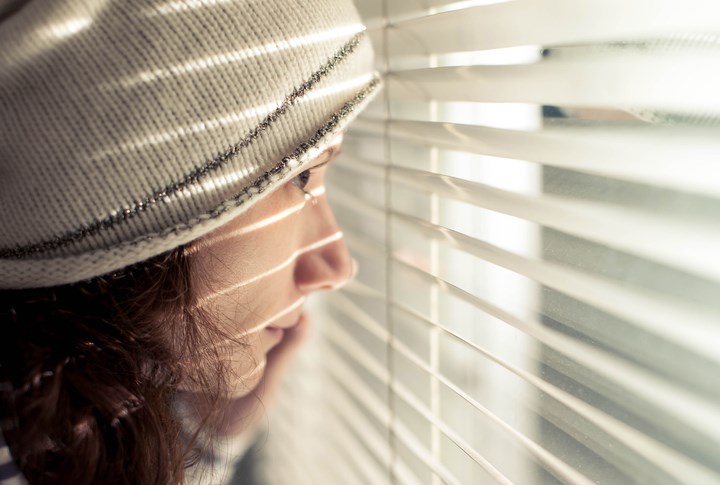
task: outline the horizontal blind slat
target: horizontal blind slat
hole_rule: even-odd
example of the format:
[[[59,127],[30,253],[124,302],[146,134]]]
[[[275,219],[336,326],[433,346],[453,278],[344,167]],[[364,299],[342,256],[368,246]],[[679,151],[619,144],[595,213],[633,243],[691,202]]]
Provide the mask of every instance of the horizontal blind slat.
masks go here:
[[[383,458],[379,452],[371,455],[368,450],[369,446],[360,446],[361,441],[367,445],[381,445],[382,441],[370,441],[371,428],[358,426],[357,413],[352,413],[349,407],[339,407],[336,401],[338,395],[336,391],[330,405],[329,418],[334,425],[333,429],[341,432],[336,434],[342,440],[329,448],[334,448],[341,452],[342,459],[339,463],[354,471],[354,475],[359,478],[362,484],[373,483],[382,483],[387,477],[386,471],[382,466],[383,461],[387,461],[387,455]],[[383,450],[382,446],[379,451]],[[413,482],[418,485],[418,482]]]
[[[332,193],[329,197],[333,203],[344,207],[350,210],[359,211],[363,212],[363,216],[371,217],[377,222],[385,221],[385,213],[383,209],[379,208],[377,205],[373,205],[369,200],[361,198],[339,187],[334,187]]]
[[[332,347],[328,346],[326,350],[329,361],[335,365],[328,366],[328,372],[336,378],[337,382],[353,395],[363,407],[368,412],[385,428],[389,428],[391,421],[390,412],[385,403],[378,399],[370,388],[357,375],[348,365],[345,358],[336,351]]]
[[[680,481],[690,478],[693,483],[703,483],[714,478],[714,473],[668,447],[649,438],[644,434],[633,429],[575,398],[551,386],[543,385],[547,389],[564,404],[572,403],[571,409],[581,408],[585,417],[590,416],[592,421],[600,423],[600,427],[606,431],[610,431],[631,449],[647,457],[660,468]],[[432,370],[425,361],[395,339],[392,343],[393,348],[412,360],[413,362],[461,397],[516,439],[551,470],[572,483],[593,483],[550,454],[541,447],[517,431],[451,381],[447,377]],[[424,414],[445,433],[453,431],[445,429],[426,409]],[[402,398],[408,391],[394,381],[393,388]],[[542,382],[536,379],[536,383]],[[416,405],[420,405],[415,399]]]
[[[395,437],[399,438],[408,449],[420,460],[430,467],[433,472],[442,480],[444,484],[451,485],[463,485],[443,464],[433,457],[430,451],[421,445],[413,434],[400,421],[392,421],[391,428]]]
[[[388,30],[388,46],[391,59],[410,54],[428,55],[461,51],[495,49],[523,45],[537,45],[548,46],[653,39],[681,32],[704,34],[720,31],[720,5],[712,0],[689,0],[680,6],[676,0],[608,0],[596,3],[561,0],[550,2],[539,0],[515,0],[494,5],[480,6],[411,19],[392,22]]]
[[[386,175],[388,166],[378,161],[358,157],[348,156],[339,161],[334,162],[334,167],[340,167],[345,169],[354,171],[362,175],[362,177],[374,180],[376,183],[382,181]]]
[[[425,271],[401,260],[395,262],[430,284],[436,285],[446,292],[474,306],[484,312],[522,331],[545,345],[558,351],[597,373],[615,382],[629,394],[637,394],[646,402],[651,403],[684,424],[720,443],[720,431],[718,409],[716,402],[709,402],[669,382],[658,375],[626,362],[606,352],[549,328],[530,316],[518,316]],[[402,305],[402,303],[391,300],[392,305]]]
[[[567,199],[551,195],[523,195],[495,188],[488,185],[447,176],[412,169],[393,167],[391,171],[391,179],[397,183],[414,187],[427,192],[469,203],[584,238],[680,269],[716,281],[720,280],[720,258],[712,259],[707,258],[720,244],[720,225],[715,226],[686,219],[677,219],[624,207],[583,200]]]
[[[720,97],[715,96],[716,88],[715,80],[720,72],[719,51],[698,54],[651,52],[639,48],[635,54],[627,52],[587,55],[580,58],[551,58],[532,64],[508,66],[472,66],[446,67],[394,72],[389,75],[387,88],[391,100],[405,99],[440,102],[444,101],[534,103],[546,105],[606,108],[639,108],[648,110],[689,112],[698,111],[708,115],[720,113]]]
[[[317,483],[317,471],[316,467],[309,467],[309,469],[303,469],[303,474],[298,473],[302,468],[299,460],[297,460],[297,456],[292,453],[290,447],[278,447],[277,451],[273,456],[277,458],[280,463],[287,463],[287,467],[273,467],[263,470],[263,479],[270,483],[299,483],[297,485]],[[334,478],[340,480],[341,478],[334,474],[339,472],[333,467],[326,471],[325,476],[334,476]],[[287,443],[287,435],[283,433],[279,433],[279,437],[283,443]],[[308,477],[303,481],[297,482],[299,476]]]
[[[720,4],[713,0],[646,0],[585,3],[569,0],[458,1],[399,2],[362,4],[377,20],[372,37],[388,74],[383,108],[366,112],[348,134],[358,152],[377,159],[347,158],[337,172],[347,179],[338,198],[342,214],[353,219],[346,233],[351,247],[365,248],[386,238],[385,266],[372,262],[389,294],[384,298],[358,283],[332,303],[348,331],[331,337],[339,349],[365,369],[371,353],[350,344],[351,334],[378,352],[368,333],[388,345],[388,359],[399,357],[386,376],[370,370],[399,400],[397,412],[419,413],[431,426],[431,447],[407,430],[400,414],[391,416],[390,428],[402,449],[430,464],[441,481],[452,461],[445,437],[469,455],[486,449],[458,429],[452,429],[441,397],[469,401],[467,422],[492,428],[506,416],[500,412],[518,377],[525,382],[530,413],[538,429],[503,427],[508,436],[519,432],[521,446],[532,455],[513,457],[512,445],[505,450],[509,462],[538,474],[537,463],[565,482],[619,476],[654,482],[718,483],[717,464],[707,449],[720,442],[720,410],[713,390],[694,378],[682,379],[683,368],[704,372],[720,364],[716,353],[718,310],[709,304],[713,285],[720,282],[720,262],[711,256],[720,242],[720,227],[713,218],[720,192],[717,128],[691,125],[717,123],[720,101],[711,82],[720,71],[714,52],[720,45]],[[462,369],[450,368],[468,360],[481,364],[477,376],[483,384],[461,381]],[[517,359],[510,359],[500,340],[524,332]],[[386,308],[387,329],[350,297],[372,305],[372,316]],[[472,458],[505,471],[505,460],[480,454]],[[387,189],[380,204],[364,202],[374,187]],[[430,379],[430,389],[399,380],[407,375]],[[521,187],[505,181],[512,173],[527,184],[515,192],[497,187]],[[495,122],[491,115],[526,118],[527,123]],[[449,480],[476,478],[468,468]],[[518,293],[514,303],[500,294],[504,291]],[[444,355],[446,345],[461,352],[456,356]],[[625,342],[615,329],[627,329],[630,334]],[[413,155],[424,170],[401,168],[413,165]],[[462,312],[462,322],[445,320]],[[470,320],[484,328],[468,330]],[[517,127],[511,131],[482,125]],[[417,351],[409,343],[422,338]],[[370,221],[360,220],[367,208]]]
[[[720,362],[720,355],[717,351],[716,338],[717,317],[692,306],[665,298],[642,289],[628,287],[602,278],[553,263],[535,259],[526,258],[440,226],[405,215],[393,214],[395,218],[409,222],[410,226],[425,234],[429,238],[444,241],[480,258],[524,276],[539,283],[559,291],[604,311],[634,323],[646,331],[688,348],[712,362]],[[682,327],[676,322],[683,322]]]
[[[336,325],[327,327],[326,334],[328,338],[342,349],[382,384],[387,385],[390,380],[390,375],[388,370],[378,362],[369,352],[356,342],[348,332]]]
[[[386,437],[379,434],[368,418],[358,409],[359,404],[347,398],[347,383],[353,382],[362,386],[362,381],[357,378],[347,365],[335,352],[328,353],[329,362],[336,364],[328,368],[328,372],[336,379],[330,382],[336,384],[330,391],[333,397],[329,402],[329,407],[337,410],[348,409],[348,413],[342,412],[337,413],[351,430],[362,437],[377,463],[387,467],[390,466]],[[385,424],[389,426],[389,418]],[[357,399],[357,392],[353,397]],[[379,480],[373,483],[380,483]]]
[[[474,450],[448,426],[435,418],[425,406],[397,381],[393,381],[392,389],[417,411],[424,416],[446,436],[474,459],[489,473],[501,482],[506,479],[493,466]],[[580,475],[556,458],[544,451],[534,443],[516,433],[512,433],[515,438],[520,440],[538,460],[559,476],[574,483],[590,483],[584,476]],[[384,329],[351,301],[344,297],[337,297],[330,300],[336,309],[350,318],[356,323],[383,341],[389,341],[389,336]],[[437,374],[428,367],[425,362],[396,339],[392,343],[392,347],[407,357],[431,376],[437,378]],[[510,427],[504,426],[506,430]]]
[[[388,343],[391,339],[390,333],[377,321],[341,292],[337,292],[328,300],[331,306],[335,308],[351,319],[383,343]]]
[[[566,168],[641,183],[661,186],[716,197],[720,192],[720,167],[717,163],[719,148],[715,129],[653,126],[566,126],[550,124],[535,132],[520,131],[449,123],[401,120],[388,121],[389,133],[394,139],[421,143],[429,146],[499,157],[531,161],[561,168]],[[382,123],[370,120],[356,120],[357,132],[372,132],[376,129],[382,129]]]
[[[382,453],[375,453],[376,462],[365,449],[361,446],[350,430],[354,431],[367,443],[372,443],[377,446],[383,444],[382,440],[374,439],[371,425],[357,429],[343,417],[348,416],[344,413],[331,412],[327,414],[327,418],[333,425],[333,443],[327,443],[323,450],[325,452],[336,449],[342,452],[337,454],[338,460],[334,462],[332,468],[344,468],[346,479],[350,477],[360,483],[366,483],[359,479],[363,477],[374,483],[382,483],[386,475],[378,468],[383,457]],[[273,422],[281,429],[291,429],[292,421],[286,417],[294,416],[297,411],[288,403],[283,408],[279,407]],[[284,433],[282,437],[284,442],[292,441],[294,436]],[[332,408],[336,401],[334,399],[329,401],[330,412],[338,410]],[[348,473],[352,468],[356,474]],[[334,397],[337,398],[337,393],[333,393]],[[383,450],[382,446],[377,450]],[[387,455],[383,458],[387,461]],[[352,416],[357,419],[357,415]]]
[[[377,242],[370,239],[355,237],[352,232],[345,231],[343,234],[343,238],[349,245],[352,249],[353,253],[363,254],[372,258],[384,257],[386,253],[385,248],[377,243]]]
[[[388,446],[385,437],[376,436],[368,431],[372,429],[362,413],[357,410],[357,406],[352,400],[348,399],[342,393],[334,393],[334,398],[331,405],[334,407],[335,415],[341,416],[347,425],[351,427],[358,435],[362,437],[367,447],[371,449],[378,460],[383,460],[388,466],[392,466],[396,468],[395,472],[402,478],[403,482],[409,485],[421,485],[422,483],[415,475],[409,467],[399,460],[394,463],[387,463],[390,455],[382,452]],[[387,478],[377,473],[368,483],[384,483]],[[343,387],[344,392],[349,392],[350,387]],[[342,382],[337,378],[337,385],[341,386]],[[338,363],[340,359],[335,359],[330,362]],[[351,375],[346,373],[344,376]]]
[[[646,401],[655,404],[664,401],[663,408],[674,412],[679,421],[698,410],[698,406],[686,406],[688,397],[687,393],[668,383],[629,363],[622,361],[609,353],[604,353],[535,322],[525,322],[516,326],[546,345],[563,353],[594,370],[616,380],[629,393],[634,392],[644,395]],[[580,399],[544,381],[541,377],[509,363],[478,345],[464,338],[448,328],[440,322],[433,322],[402,302],[390,301],[393,307],[431,326],[436,327],[526,381],[539,391],[554,398],[570,409],[592,422],[632,448],[654,449],[652,458],[665,460],[667,452],[672,454],[671,459],[676,462],[676,453],[663,447],[658,448],[654,441],[647,442],[642,435],[616,419],[601,412]],[[707,430],[707,422],[701,418],[693,420],[693,427],[700,431]],[[716,414],[717,409],[710,409],[700,413],[704,416]],[[715,433],[714,438],[720,443],[720,434]]]
[[[426,462],[429,467],[446,481],[446,483],[460,484],[445,467],[432,458],[426,447],[417,439],[413,433],[400,423],[392,420],[386,410],[380,411],[374,409],[374,414],[379,418],[387,417],[386,423],[389,429],[396,433],[406,446],[419,458]],[[361,402],[366,401],[365,394],[372,393],[363,382],[355,377],[350,377],[354,374],[348,369],[341,356],[333,352],[333,361],[339,368],[345,370],[341,372],[342,378],[347,380],[338,381],[339,384],[343,386],[344,390]],[[334,369],[332,372],[337,373]]]
[[[392,389],[394,393],[409,405],[469,456],[486,472],[499,483],[509,485],[513,483],[499,470],[489,461],[479,453],[454,430],[435,415],[411,392],[397,380],[393,380],[392,385]],[[424,364],[423,369],[431,375],[433,375],[431,370]],[[393,345],[394,350],[404,349],[406,347]],[[414,355],[412,352],[402,355]],[[419,362],[424,362],[420,358]],[[417,363],[418,359],[413,361]]]
[[[488,473],[500,483],[512,484],[507,478],[475,451],[449,427],[442,423],[419,401],[397,380],[391,380],[391,387],[393,391],[433,424],[439,428],[447,437],[468,454]],[[332,302],[336,308],[351,318],[361,326],[384,341],[389,342],[389,336],[381,326],[347,298],[341,296]],[[351,354],[360,363],[358,359],[364,353],[357,350]],[[405,350],[404,346],[396,347],[397,341],[393,341],[392,345],[395,350]],[[418,358],[413,353],[409,354],[414,362],[418,363]],[[423,365],[422,369],[434,375],[428,367]]]
[[[608,365],[608,361],[604,361],[595,367],[599,369],[606,369],[611,376],[625,376],[629,375],[627,370],[620,370]],[[645,387],[650,387],[650,393],[658,393],[660,388],[654,382],[645,377],[635,380],[635,384],[641,383],[645,384]],[[595,349],[589,348],[584,349],[581,347],[577,349],[577,343],[571,343],[565,346],[565,350],[572,348],[574,346],[576,349],[575,355],[592,355]],[[707,425],[707,421],[703,424]],[[689,415],[693,415],[691,412]]]
[[[392,348],[409,359],[431,376],[450,388],[467,401],[476,409],[485,415],[518,442],[541,463],[562,479],[568,480],[572,483],[589,485],[593,483],[584,476],[569,467],[563,462],[517,431],[484,406],[463,392],[446,377],[432,370],[428,364],[403,344],[393,339]],[[469,455],[494,477],[502,483],[512,483],[498,470],[478,453],[450,427],[437,418],[426,406],[398,381],[393,381],[392,386],[394,392],[410,405]]]
[[[355,279],[351,281],[346,285],[342,289],[342,291],[348,293],[362,297],[367,298],[371,298],[377,300],[382,300],[385,298],[385,294]]]

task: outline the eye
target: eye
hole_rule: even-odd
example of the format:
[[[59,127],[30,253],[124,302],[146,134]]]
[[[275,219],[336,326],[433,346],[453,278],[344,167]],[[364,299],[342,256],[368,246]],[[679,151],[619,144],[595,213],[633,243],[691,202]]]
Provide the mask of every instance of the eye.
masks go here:
[[[328,159],[321,163],[315,165],[301,172],[289,181],[307,195],[309,195],[307,191],[305,190],[311,179],[313,173],[319,170],[330,163],[331,159]],[[329,153],[332,155],[332,149]]]
[[[308,184],[311,177],[311,172],[310,168],[300,173],[290,181],[295,185],[301,190],[305,193],[305,189]]]

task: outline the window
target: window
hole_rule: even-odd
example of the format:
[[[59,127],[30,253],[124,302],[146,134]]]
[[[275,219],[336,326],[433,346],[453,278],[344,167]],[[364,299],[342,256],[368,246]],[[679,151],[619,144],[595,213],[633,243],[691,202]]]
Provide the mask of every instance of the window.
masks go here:
[[[647,0],[587,2],[572,0],[451,1],[365,0],[357,3],[375,41],[379,67],[387,74],[385,92],[349,131],[328,190],[361,273],[355,283],[317,304],[324,313],[319,334],[296,371],[274,416],[266,452],[268,484],[383,484],[720,483],[720,386],[716,384],[720,368],[720,157],[718,73],[720,69],[720,4],[714,1]]]

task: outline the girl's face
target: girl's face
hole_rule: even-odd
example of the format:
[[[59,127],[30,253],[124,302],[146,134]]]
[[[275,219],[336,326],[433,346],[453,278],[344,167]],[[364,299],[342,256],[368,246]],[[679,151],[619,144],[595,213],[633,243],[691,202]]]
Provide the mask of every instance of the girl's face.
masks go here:
[[[308,164],[308,169],[255,205],[244,214],[198,241],[193,248],[195,266],[201,274],[199,293],[200,304],[215,317],[223,332],[247,343],[246,347],[227,341],[237,382],[232,396],[240,397],[253,391],[267,371],[268,354],[273,348],[282,346],[298,328],[307,326],[307,318],[303,313],[303,304],[307,296],[315,291],[335,289],[350,279],[353,273],[353,264],[326,198],[324,184],[328,163],[339,153],[340,140]]]

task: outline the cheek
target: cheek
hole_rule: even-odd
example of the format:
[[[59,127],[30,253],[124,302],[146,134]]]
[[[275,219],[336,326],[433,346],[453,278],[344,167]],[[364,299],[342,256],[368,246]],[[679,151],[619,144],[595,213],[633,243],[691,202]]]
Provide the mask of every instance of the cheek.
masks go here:
[[[198,270],[204,273],[207,277],[206,284],[200,289],[200,293],[207,298],[211,298],[218,293],[222,294],[243,288],[251,288],[281,270],[287,264],[295,249],[293,242],[297,239],[294,225],[287,224],[282,227],[278,226],[271,230],[265,230],[252,236],[234,240],[220,244],[208,249],[197,266]]]
[[[304,206],[304,201],[296,187],[283,187],[266,199],[261,201],[247,213],[237,218],[198,241],[194,255],[196,269],[208,277],[200,279],[201,285],[200,294],[209,295],[244,283],[260,276],[280,264],[293,250],[301,229],[297,216]]]
[[[222,331],[231,336],[239,338],[250,337],[254,334],[258,333],[257,329],[272,324],[283,317],[283,313],[293,306],[298,298],[296,294],[294,279],[295,261],[274,270],[249,284],[234,288],[226,293],[218,294],[212,299],[207,308]]]

